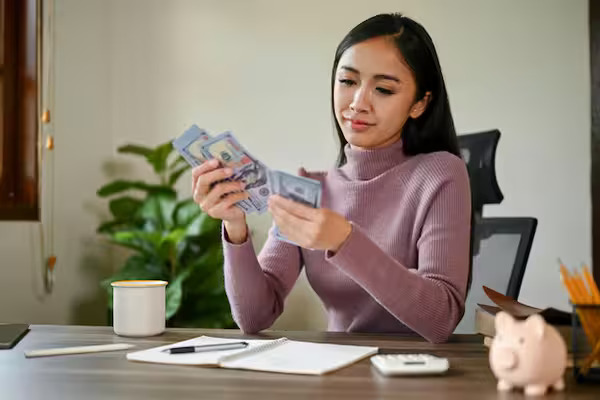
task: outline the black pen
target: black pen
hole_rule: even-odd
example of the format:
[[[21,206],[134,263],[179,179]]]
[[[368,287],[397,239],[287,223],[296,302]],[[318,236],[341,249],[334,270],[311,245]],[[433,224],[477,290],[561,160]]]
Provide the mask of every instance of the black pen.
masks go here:
[[[161,351],[173,354],[177,354],[192,353],[214,351],[219,351],[239,349],[245,348],[248,346],[248,342],[233,342],[229,343],[225,343],[211,344],[195,346],[189,346],[168,348]]]

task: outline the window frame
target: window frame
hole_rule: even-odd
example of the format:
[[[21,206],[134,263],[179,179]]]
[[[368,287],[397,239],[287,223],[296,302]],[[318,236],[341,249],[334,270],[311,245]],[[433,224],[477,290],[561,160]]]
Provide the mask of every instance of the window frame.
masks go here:
[[[39,0],[0,0],[0,42],[0,85],[2,92],[0,103],[0,123],[3,127],[0,131],[0,220],[39,220],[40,215],[39,146],[39,95],[40,59],[41,5]]]

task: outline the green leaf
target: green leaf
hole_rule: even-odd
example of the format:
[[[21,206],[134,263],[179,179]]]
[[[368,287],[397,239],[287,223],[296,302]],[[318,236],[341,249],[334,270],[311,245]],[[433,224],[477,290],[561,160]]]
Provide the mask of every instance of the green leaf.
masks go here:
[[[186,266],[197,263],[198,261],[203,259],[210,250],[214,248],[219,251],[217,258],[217,264],[222,265],[222,244],[220,228],[215,230],[202,232],[200,235],[186,235],[179,243],[177,247],[177,259],[179,264]]]
[[[126,153],[143,156],[147,158],[154,152],[154,149],[143,146],[138,145],[128,144],[129,145],[125,145],[118,148],[118,152],[121,153]]]
[[[122,232],[118,232],[113,235],[113,238],[124,242],[129,241],[137,241],[140,243],[144,242],[149,243],[157,247],[161,244],[162,236],[160,232],[133,231],[128,232],[124,231]]]
[[[177,167],[182,164],[188,165],[186,160],[181,155],[177,155],[177,156],[173,162],[168,166],[169,170],[173,170]]]
[[[178,180],[183,173],[189,169],[189,166],[186,165],[176,170],[171,173],[168,180],[168,184],[169,186],[173,186]]]
[[[132,220],[143,202],[136,198],[129,196],[124,196],[118,198],[112,199],[109,203],[109,208],[115,219],[124,221],[128,220]]]
[[[135,231],[119,231],[121,232],[116,232],[111,235],[111,241],[122,246],[139,251],[149,256],[156,257],[160,257],[160,249],[162,238],[162,234],[159,232]]]
[[[199,296],[191,293],[185,288],[189,285],[189,279],[185,282],[183,290],[184,297],[180,308],[176,316],[170,322],[170,326],[217,328],[228,328],[235,327],[231,315],[231,313],[227,299],[224,293],[216,295],[208,293],[204,293]]]
[[[118,230],[126,229],[128,230],[132,228],[131,221],[115,220],[111,220],[113,221],[108,221],[101,224],[97,229],[97,233],[105,234],[109,234],[113,233]]]
[[[172,318],[177,312],[180,308],[183,296],[182,289],[182,285],[184,280],[186,280],[189,275],[189,271],[182,271],[173,281],[169,283],[166,289],[166,319],[168,320]]]
[[[142,205],[139,209],[138,216],[141,218],[154,221],[158,230],[169,230],[173,225],[172,217],[176,204],[176,199],[174,195],[154,194],[148,196]]]
[[[170,232],[162,237],[159,250],[160,257],[164,259],[168,259],[177,264],[177,260],[179,243],[184,239],[185,235],[185,229],[178,229]]]
[[[145,191],[152,194],[163,193],[161,194],[176,196],[176,192],[171,187],[160,185],[148,184],[142,181],[115,180],[103,186],[97,191],[97,195],[101,197],[105,197],[128,190],[136,189]]]
[[[168,243],[170,244],[175,245],[181,241],[185,237],[185,233],[186,233],[184,229],[175,229],[162,238],[161,243],[161,245],[165,245],[163,244]]]
[[[186,283],[185,291],[192,297],[201,297],[214,292],[224,293],[223,270],[222,272],[223,260],[222,248],[218,244],[202,249],[200,257],[195,259],[191,258],[186,258],[187,264],[179,263],[181,267],[190,271],[190,277]]]
[[[174,226],[179,227],[187,227],[196,219],[200,217],[203,213],[199,206],[191,199],[185,199],[176,204],[175,209],[174,207],[172,218]]]
[[[211,217],[205,213],[201,213],[198,217],[194,219],[188,224],[187,229],[187,233],[190,235],[198,235],[207,232],[220,232],[222,221]]]
[[[219,244],[204,248],[201,255],[199,256],[198,261],[196,268],[197,269],[201,267],[206,271],[210,270],[217,271],[221,277],[221,269],[223,265],[223,250],[221,244]]]
[[[171,142],[167,142],[155,148],[151,154],[147,158],[148,162],[153,166],[154,170],[157,174],[161,174],[166,170],[167,166],[167,159],[173,150],[173,146]]]
[[[150,163],[157,174],[160,174],[166,170],[167,166],[167,159],[173,150],[172,142],[168,142],[158,146],[154,149],[143,146],[130,144],[118,148],[119,153],[126,153],[144,156],[149,164]]]

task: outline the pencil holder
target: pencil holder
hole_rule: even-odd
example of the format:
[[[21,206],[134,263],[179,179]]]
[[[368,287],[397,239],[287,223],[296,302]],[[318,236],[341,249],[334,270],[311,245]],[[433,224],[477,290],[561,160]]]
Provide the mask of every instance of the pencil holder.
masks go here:
[[[595,382],[600,383],[600,305],[578,304],[573,304],[572,321],[572,346],[573,368],[574,376],[577,382]]]

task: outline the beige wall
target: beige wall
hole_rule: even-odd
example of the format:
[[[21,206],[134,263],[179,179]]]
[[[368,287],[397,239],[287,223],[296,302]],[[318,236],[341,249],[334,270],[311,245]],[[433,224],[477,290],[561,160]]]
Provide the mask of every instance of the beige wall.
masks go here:
[[[144,172],[115,155],[116,146],[131,141],[153,145],[174,137],[194,122],[213,132],[232,130],[257,157],[273,168],[295,171],[300,164],[312,170],[331,167],[337,151],[329,111],[330,66],[335,47],[344,34],[358,22],[378,12],[403,11],[424,24],[435,41],[444,71],[457,128],[462,133],[499,127],[503,134],[498,151],[498,177],[506,201],[487,210],[487,215],[523,215],[539,217],[538,231],[522,289],[521,299],[534,304],[564,307],[568,304],[560,283],[555,260],[559,255],[567,263],[591,262],[589,186],[590,144],[589,63],[586,0],[483,1],[479,0],[425,0],[352,2],[307,0],[302,2],[263,1],[123,0],[56,0],[56,103],[55,107],[56,155],[56,247],[58,258],[56,293],[43,299],[37,297],[39,268],[37,225],[22,223],[0,223],[0,251],[3,256],[0,284],[0,321],[16,321],[70,323],[102,323],[104,299],[96,284],[115,264],[110,250],[93,234],[106,205],[95,198],[95,190],[112,175]],[[324,328],[321,306],[302,278],[287,303],[286,312],[276,324],[281,328]],[[256,246],[260,248],[270,222],[268,215],[250,219]],[[188,183],[183,182],[182,191],[189,193]]]

